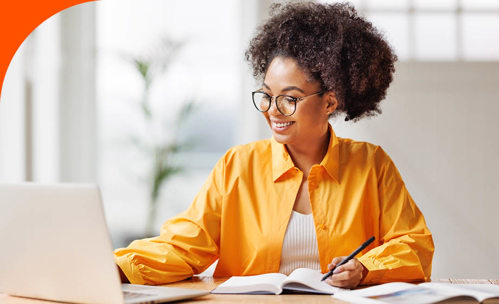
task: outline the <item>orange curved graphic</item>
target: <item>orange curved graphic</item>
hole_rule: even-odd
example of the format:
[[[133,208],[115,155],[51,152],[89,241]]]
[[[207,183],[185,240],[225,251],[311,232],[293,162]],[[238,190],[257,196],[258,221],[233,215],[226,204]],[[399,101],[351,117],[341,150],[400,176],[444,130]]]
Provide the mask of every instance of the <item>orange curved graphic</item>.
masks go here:
[[[87,2],[96,1],[94,0],[47,0],[43,1],[37,0],[2,0],[0,3],[0,39],[1,43],[0,50],[0,96],[7,69],[15,53],[22,43],[34,29],[51,16],[65,9],[75,5]]]

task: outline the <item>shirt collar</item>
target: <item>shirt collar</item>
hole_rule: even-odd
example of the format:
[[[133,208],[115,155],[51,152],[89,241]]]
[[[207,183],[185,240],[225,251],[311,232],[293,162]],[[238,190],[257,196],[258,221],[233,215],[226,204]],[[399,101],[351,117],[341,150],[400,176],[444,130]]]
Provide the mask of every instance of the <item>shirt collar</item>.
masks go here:
[[[284,144],[279,144],[272,136],[271,142],[272,158],[273,180],[275,182],[290,170],[296,168]],[[330,134],[330,138],[327,152],[320,164],[325,170],[330,177],[339,183],[339,141],[330,125],[327,126]]]

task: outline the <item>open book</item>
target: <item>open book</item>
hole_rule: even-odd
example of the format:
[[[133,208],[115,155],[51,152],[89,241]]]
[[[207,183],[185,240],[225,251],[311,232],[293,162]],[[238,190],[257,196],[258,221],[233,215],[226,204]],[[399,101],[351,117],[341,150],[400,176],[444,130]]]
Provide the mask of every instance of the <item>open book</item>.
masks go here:
[[[326,283],[321,281],[323,274],[315,270],[304,268],[300,268],[293,271],[289,276],[279,273],[270,273],[252,276],[233,276],[213,290],[212,293],[233,294],[280,294],[285,290],[289,290],[303,292],[323,294],[333,294],[344,289],[331,286]]]
[[[423,283],[419,284],[401,283],[389,283],[357,290],[349,290],[333,295],[333,297],[344,301],[361,304],[394,303],[428,304],[433,303],[486,303],[488,304],[499,303],[499,285],[487,284],[461,284],[439,283]]]

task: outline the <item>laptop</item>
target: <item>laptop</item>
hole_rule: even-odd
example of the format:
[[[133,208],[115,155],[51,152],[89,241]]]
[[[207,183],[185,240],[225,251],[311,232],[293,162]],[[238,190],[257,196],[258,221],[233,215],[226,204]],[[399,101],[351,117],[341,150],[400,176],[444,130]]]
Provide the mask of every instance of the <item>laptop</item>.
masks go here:
[[[168,287],[121,284],[118,271],[113,258],[111,241],[108,231],[99,189],[96,185],[82,184],[62,184],[46,185],[30,183],[0,184],[0,292],[10,295],[64,302],[107,304],[140,303],[158,303],[188,299],[208,294],[210,291]]]

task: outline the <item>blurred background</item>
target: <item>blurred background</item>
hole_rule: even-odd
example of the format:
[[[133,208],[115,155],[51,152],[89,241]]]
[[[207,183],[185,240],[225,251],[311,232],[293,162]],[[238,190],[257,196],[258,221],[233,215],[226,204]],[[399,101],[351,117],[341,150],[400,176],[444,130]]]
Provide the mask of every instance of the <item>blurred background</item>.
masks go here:
[[[229,147],[271,136],[265,121],[253,107],[250,92],[258,88],[244,59],[244,52],[258,25],[267,18],[271,0],[188,0],[104,0],[74,6],[46,20],[21,45],[10,65],[3,86],[0,107],[0,182],[32,181],[41,182],[92,182],[100,185],[114,247],[125,246],[131,239],[158,232],[163,221],[187,208],[216,162]],[[395,79],[382,106],[383,114],[356,123],[346,122],[340,116],[331,121],[337,135],[380,144],[394,160],[411,194],[424,214],[434,237],[436,247],[432,278],[499,278],[499,219],[499,143],[497,114],[499,109],[499,0],[358,0],[350,2],[383,33],[399,57]]]

